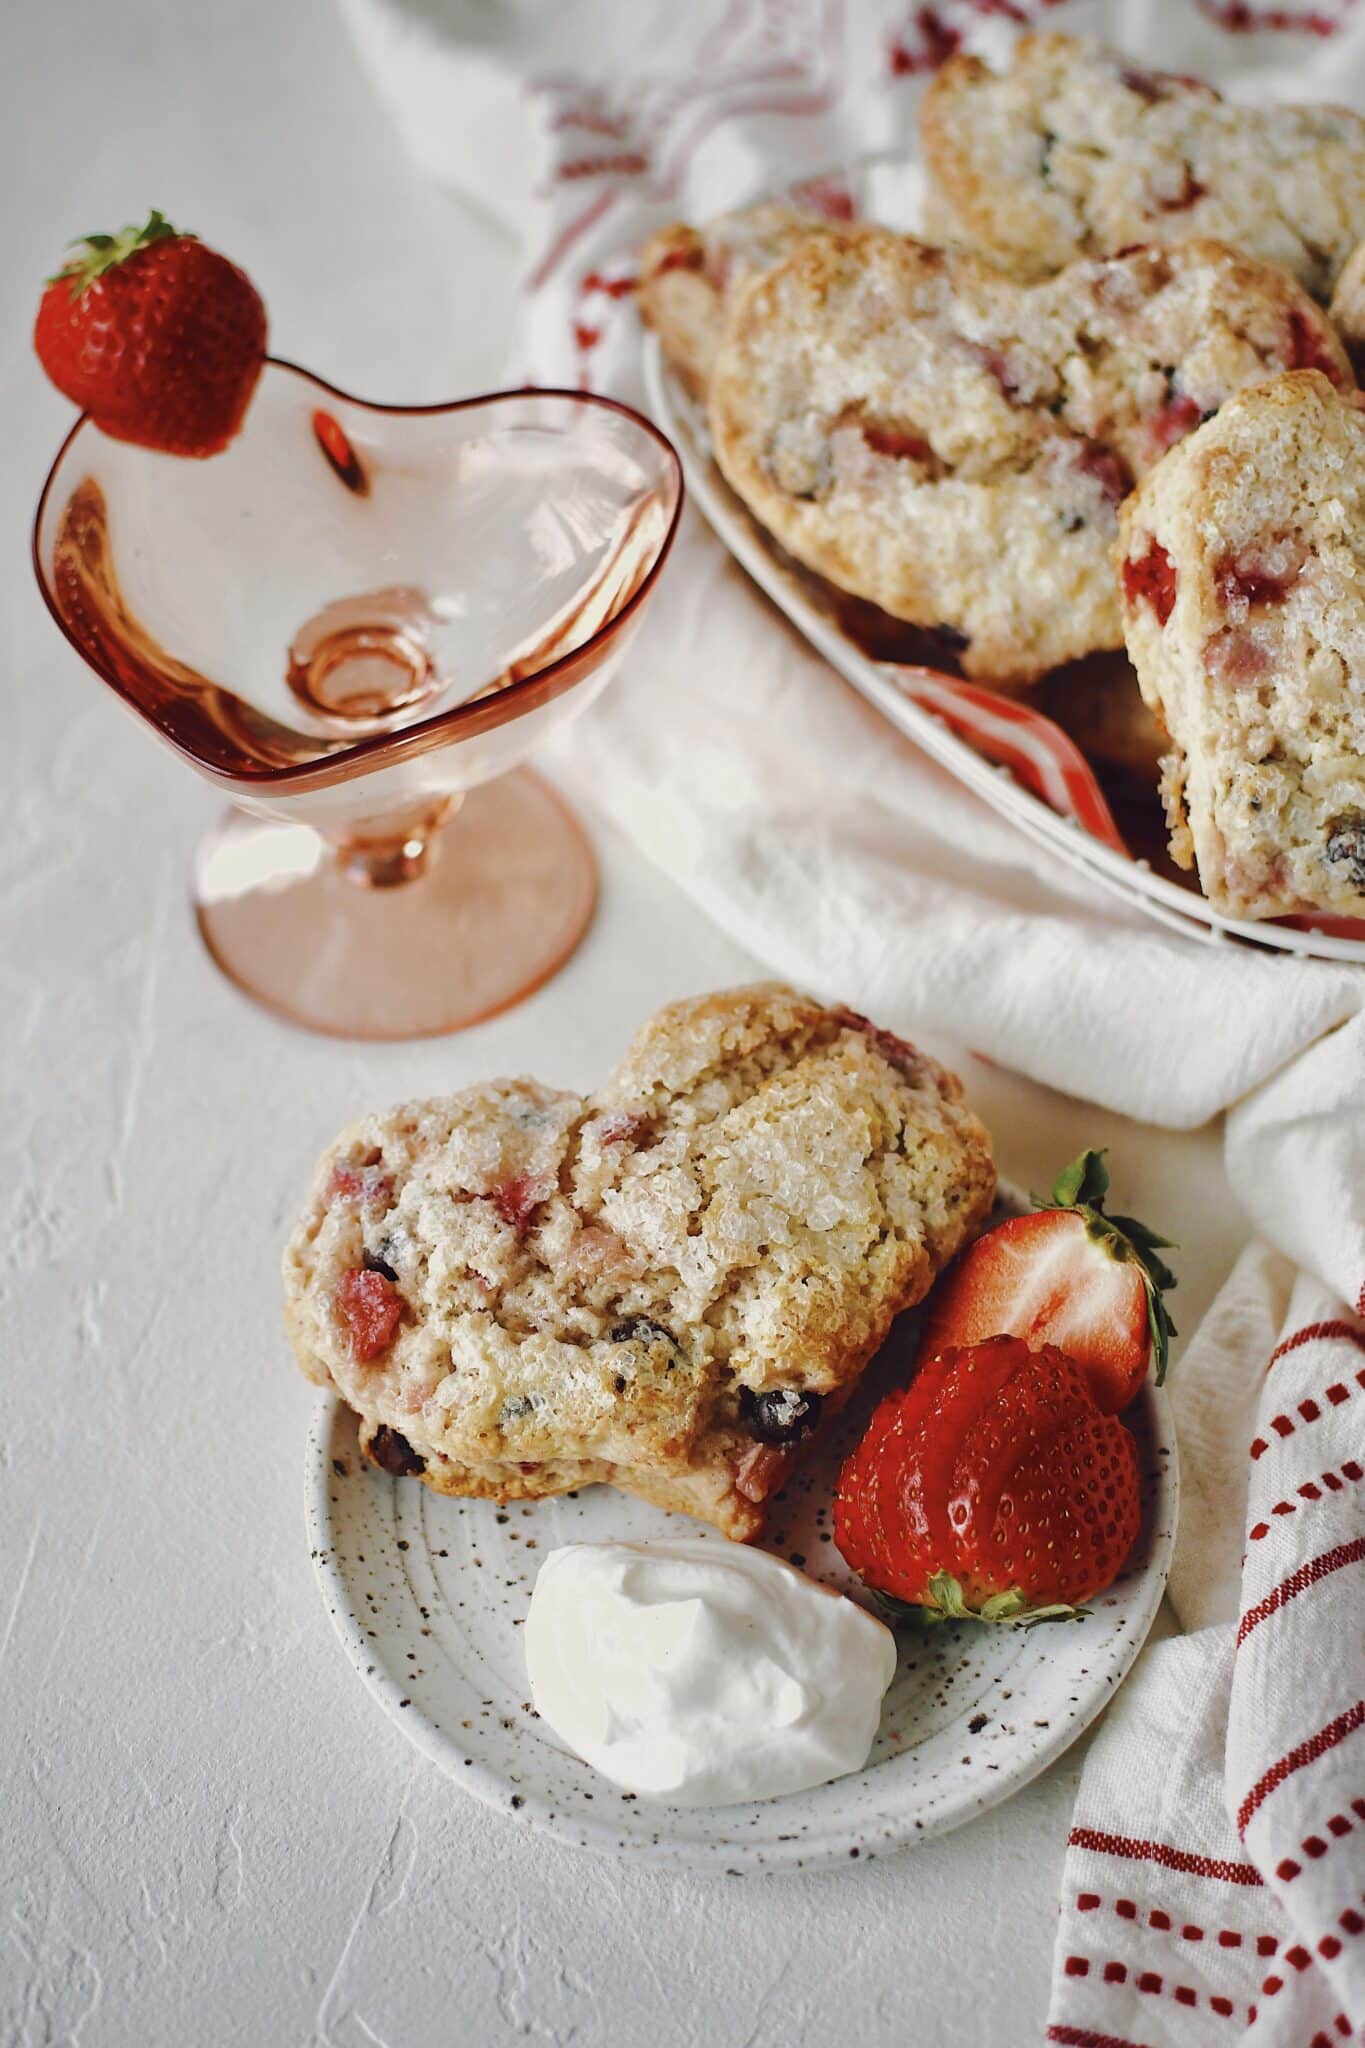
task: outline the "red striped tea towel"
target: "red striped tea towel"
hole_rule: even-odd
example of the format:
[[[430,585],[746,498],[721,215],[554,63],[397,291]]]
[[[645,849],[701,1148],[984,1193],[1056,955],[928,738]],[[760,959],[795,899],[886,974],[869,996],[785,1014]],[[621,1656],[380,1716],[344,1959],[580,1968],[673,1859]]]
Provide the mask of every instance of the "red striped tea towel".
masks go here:
[[[1187,1635],[1152,1648],[1111,1712],[1085,1764],[1067,1855],[1048,2040],[1074,2048],[1249,2042],[1312,2048],[1365,2038],[1365,1323],[1263,1246],[1250,1249],[1184,1356],[1174,1379],[1184,1503],[1170,1594]]]

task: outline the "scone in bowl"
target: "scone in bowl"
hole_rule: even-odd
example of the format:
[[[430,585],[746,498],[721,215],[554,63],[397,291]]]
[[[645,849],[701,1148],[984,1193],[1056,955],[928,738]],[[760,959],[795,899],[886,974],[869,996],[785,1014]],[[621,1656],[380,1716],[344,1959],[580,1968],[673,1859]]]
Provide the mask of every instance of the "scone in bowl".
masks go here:
[[[1122,654],[1096,655],[1058,671],[1026,694],[998,692],[949,672],[933,639],[836,590],[792,560],[731,490],[713,460],[705,408],[665,359],[654,334],[644,336],[645,379],[651,412],[678,448],[693,499],[726,548],[820,654],[903,734],[1050,854],[1116,897],[1185,936],[1215,944],[1228,936],[1287,953],[1365,964],[1365,926],[1328,914],[1254,921],[1222,913],[1170,859],[1157,784],[1158,731],[1141,702],[1133,672]],[[774,198],[836,222],[864,218],[909,235],[924,231],[925,180],[916,156],[899,150],[849,159],[791,188],[748,196],[738,206]]]

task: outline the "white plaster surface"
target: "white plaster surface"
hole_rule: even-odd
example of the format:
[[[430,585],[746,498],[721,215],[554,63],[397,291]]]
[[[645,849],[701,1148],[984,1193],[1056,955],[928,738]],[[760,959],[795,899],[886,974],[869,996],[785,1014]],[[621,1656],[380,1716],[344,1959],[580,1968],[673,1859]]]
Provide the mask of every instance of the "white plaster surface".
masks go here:
[[[504,350],[516,261],[493,227],[429,195],[410,172],[325,0],[51,0],[6,14],[0,105],[7,255],[0,276],[5,461],[0,476],[4,720],[0,742],[0,1213],[0,2043],[5,2048],[440,2047],[789,2048],[838,2042],[1019,2048],[1041,2039],[1058,1876],[1080,1752],[999,1812],[920,1852],[816,1877],[698,1883],[576,1855],[476,1806],[412,1752],[355,1683],[324,1615],[304,1546],[300,1466],[311,1392],[292,1370],[278,1321],[277,1249],[315,1152],[358,1109],[501,1070],[590,1082],[658,1001],[758,970],[599,826],[605,893],[595,930],[566,973],[514,1014],[461,1037],[416,1047],[356,1048],[298,1036],[240,1000],[198,948],[185,903],[189,851],[215,799],[114,704],[63,645],[39,604],[27,564],[28,522],[47,461],[71,416],[27,354],[36,289],[69,233],[119,224],[154,202],[242,260],[268,296],[276,348],[371,396],[435,399],[494,379]],[[1035,1185],[1084,1141],[1110,1142],[1126,1207],[1157,1216],[1184,1244],[1179,1321],[1191,1328],[1245,1234],[1222,1175],[1217,1136],[1158,1136],[1016,1081],[952,1048],[1014,1178]]]

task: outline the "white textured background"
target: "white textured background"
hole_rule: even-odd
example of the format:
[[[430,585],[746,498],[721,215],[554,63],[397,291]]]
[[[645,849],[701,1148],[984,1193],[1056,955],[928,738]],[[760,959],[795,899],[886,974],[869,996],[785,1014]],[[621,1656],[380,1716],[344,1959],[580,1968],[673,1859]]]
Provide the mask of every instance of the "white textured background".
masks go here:
[[[0,850],[0,1195],[4,1394],[0,1414],[0,2045],[172,2048],[540,2043],[556,2048],[790,2048],[802,2043],[1021,2045],[1041,2038],[1059,1866],[1079,1752],[999,1813],[910,1856],[819,1877],[698,1884],[575,1855],[475,1806],[412,1753],[351,1678],[314,1588],[302,1533],[301,1458],[310,1392],[292,1371],[278,1324],[277,1248],[315,1152],[358,1109],[498,1071],[535,1069],[553,1083],[589,1083],[656,1002],[757,970],[599,828],[605,899],[593,936],[560,979],[512,1016],[443,1044],[366,1050],[304,1039],[245,1005],[200,953],[184,902],[189,851],[214,799],[104,695],[47,621],[27,569],[28,524],[46,464],[70,416],[27,352],[39,281],[74,232],[114,226],[156,204],[245,263],[268,298],[275,347],[368,396],[431,400],[495,380],[510,316],[516,257],[488,224],[432,196],[410,173],[326,0],[51,0],[7,14],[0,94],[7,256],[0,274],[5,459],[0,480],[4,716]],[[1152,1214],[1185,1242],[1178,1320],[1191,1327],[1244,1236],[1213,1138],[1147,1134],[957,1056],[1012,1175],[1035,1184],[1086,1141],[1111,1142],[1123,1207]]]

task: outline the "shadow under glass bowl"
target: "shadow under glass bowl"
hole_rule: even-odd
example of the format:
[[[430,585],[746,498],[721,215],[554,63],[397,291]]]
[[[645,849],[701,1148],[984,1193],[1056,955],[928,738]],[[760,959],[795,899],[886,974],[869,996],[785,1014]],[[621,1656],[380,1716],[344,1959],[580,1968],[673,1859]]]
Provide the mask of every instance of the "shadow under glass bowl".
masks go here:
[[[655,586],[681,516],[682,474],[669,441],[632,409],[589,393],[526,389],[419,408],[358,401],[296,366],[271,358],[237,440],[208,462],[169,457],[107,437],[83,416],[61,447],[39,501],[32,546],[39,587],[63,634],[122,701],[236,807],[195,857],[194,896],[200,930],[217,963],[249,994],[297,1023],[338,1035],[398,1039],[452,1030],[506,1008],[542,983],[574,950],[592,914],[597,871],[586,837],[560,798],[519,763],[553,730],[586,707],[615,671]]]

